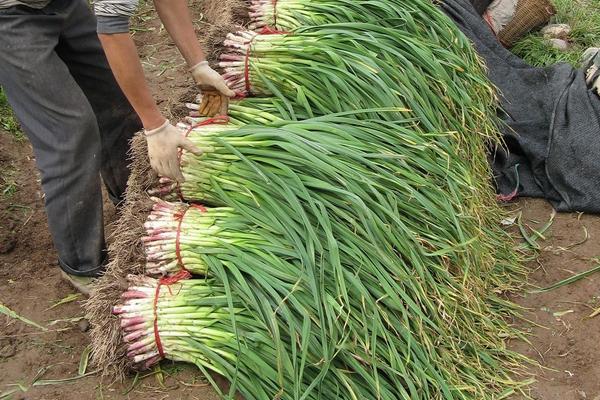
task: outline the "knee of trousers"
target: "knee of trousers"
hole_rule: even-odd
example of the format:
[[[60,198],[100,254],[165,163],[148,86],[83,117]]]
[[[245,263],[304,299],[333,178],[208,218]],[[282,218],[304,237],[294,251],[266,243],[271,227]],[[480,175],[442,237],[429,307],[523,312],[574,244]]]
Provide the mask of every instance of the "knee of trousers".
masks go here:
[[[54,132],[50,132],[48,138],[44,139],[45,145],[38,146],[32,141],[37,161],[42,177],[42,182],[47,196],[53,194],[47,192],[52,190],[55,181],[62,181],[61,186],[80,185],[80,190],[89,190],[89,185],[94,183],[99,172],[102,158],[100,137],[95,117],[90,108],[87,112],[71,111],[68,117],[64,119],[61,126],[60,122],[53,128]]]

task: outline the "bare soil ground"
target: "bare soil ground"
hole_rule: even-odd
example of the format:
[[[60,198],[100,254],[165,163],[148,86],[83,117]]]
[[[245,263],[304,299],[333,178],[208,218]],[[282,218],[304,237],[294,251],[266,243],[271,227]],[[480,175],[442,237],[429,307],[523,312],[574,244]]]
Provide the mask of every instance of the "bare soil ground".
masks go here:
[[[578,282],[545,293],[535,294],[525,293],[514,301],[528,309],[523,316],[532,323],[519,323],[521,327],[531,334],[529,343],[511,343],[513,348],[539,363],[540,367],[530,369],[537,381],[530,389],[531,398],[542,400],[600,400],[600,353],[598,347],[600,336],[600,316],[589,318],[600,306],[600,272]],[[542,248],[539,258],[529,264],[532,273],[530,277],[531,284],[544,288],[580,272],[588,270],[598,265],[600,253],[600,220],[598,216],[575,214],[559,214],[546,235],[548,240],[539,242]],[[517,204],[524,212],[525,220],[534,221],[530,225],[539,227],[549,220],[552,210],[551,206],[540,200],[524,199]]]
[[[95,374],[70,381],[55,382],[51,380],[77,377],[81,356],[90,341],[77,320],[83,315],[80,299],[51,308],[53,304],[76,292],[61,279],[43,208],[43,198],[29,143],[0,130],[0,303],[21,315],[44,325],[56,321],[46,333],[0,314],[0,399],[5,400],[4,394],[16,389],[13,399],[83,400],[94,399],[187,399],[212,400],[218,397],[199,377],[194,368],[188,366],[168,364],[148,376],[131,377],[124,382],[111,382]],[[523,294],[513,300],[526,308],[525,317],[531,322],[517,321],[518,326],[530,333],[530,343],[516,342],[509,345],[540,364],[529,369],[537,381],[528,392],[533,399],[554,400],[600,400],[600,353],[598,349],[600,318],[588,318],[600,305],[600,273],[573,284],[544,294]],[[600,217],[575,214],[557,215],[554,223],[539,243],[542,248],[539,259],[530,263],[532,285],[544,287],[597,265],[596,257],[600,257]],[[194,92],[181,58],[156,19],[152,9],[147,6],[139,15],[135,35],[148,77],[161,107],[175,118],[182,113],[180,102],[192,100]],[[525,223],[535,227],[542,226],[550,217],[552,209],[545,201],[525,199],[509,206],[511,210],[522,209]],[[116,218],[115,210],[107,204],[107,224]],[[204,16],[196,15],[198,21]]]

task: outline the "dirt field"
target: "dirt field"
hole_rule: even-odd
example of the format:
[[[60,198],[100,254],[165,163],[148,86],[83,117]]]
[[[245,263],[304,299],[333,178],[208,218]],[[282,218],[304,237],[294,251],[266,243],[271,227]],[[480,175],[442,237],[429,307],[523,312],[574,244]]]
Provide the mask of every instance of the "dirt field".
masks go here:
[[[547,400],[579,400],[583,399],[600,400],[600,383],[597,378],[600,373],[600,354],[597,350],[600,331],[600,317],[588,318],[600,305],[600,272],[576,283],[542,294],[525,294],[514,300],[520,305],[528,309],[524,316],[533,323],[519,323],[523,328],[531,333],[531,344],[514,342],[511,346],[539,363],[541,368],[531,368],[537,382],[531,387],[530,394],[534,399]],[[598,265],[597,258],[600,254],[600,217],[575,214],[559,214],[546,235],[548,240],[539,242],[543,249],[538,260],[528,264],[532,272],[530,279],[532,285],[545,287]],[[516,206],[522,208],[526,220],[540,221],[541,225],[532,222],[532,226],[541,226],[549,219],[553,209],[543,201],[527,199],[519,202]]]
[[[21,315],[44,325],[54,321],[46,333],[0,314],[0,400],[12,398],[2,395],[14,390],[13,399],[85,400],[92,399],[185,399],[211,400],[217,398],[214,392],[201,381],[193,368],[182,365],[164,365],[162,370],[148,376],[133,377],[124,382],[112,382],[100,379],[97,373],[70,381],[57,382],[52,380],[77,377],[80,360],[89,340],[77,320],[84,314],[78,300],[50,308],[55,304],[75,292],[69,285],[61,281],[54,251],[47,228],[42,195],[29,143],[0,130],[0,303]],[[531,343],[511,343],[512,347],[539,362],[540,367],[530,368],[537,382],[531,386],[530,394],[534,399],[553,400],[600,399],[600,354],[597,350],[600,318],[588,318],[600,305],[600,273],[576,283],[544,294],[525,294],[513,300],[527,309],[525,316],[530,322],[516,322],[525,330],[529,331]],[[545,234],[546,239],[539,242],[542,248],[539,260],[530,263],[532,284],[544,287],[596,265],[595,257],[600,257],[600,219],[595,216],[564,214],[557,216],[553,225]],[[147,73],[162,108],[177,115],[181,113],[180,100],[191,100],[190,82],[182,60],[150,10],[146,9],[140,16],[140,26],[135,35]],[[522,200],[507,207],[511,210],[523,210],[525,222],[534,227],[542,226],[551,217],[552,209],[546,202],[535,200]],[[116,218],[114,209],[107,205],[107,223]]]

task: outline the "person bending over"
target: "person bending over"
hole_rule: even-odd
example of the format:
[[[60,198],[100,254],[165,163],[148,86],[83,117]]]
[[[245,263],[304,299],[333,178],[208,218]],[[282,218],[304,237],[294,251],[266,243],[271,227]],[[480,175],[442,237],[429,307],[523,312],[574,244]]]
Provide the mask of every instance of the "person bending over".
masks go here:
[[[37,166],[40,171],[48,222],[64,277],[80,290],[86,292],[91,278],[101,274],[106,263],[104,235],[101,177],[112,201],[116,204],[122,200],[129,174],[127,154],[130,139],[141,129],[140,120],[119,87],[111,71],[97,36],[95,19],[85,0],[0,0],[0,83],[15,114],[32,145]]]
[[[150,163],[159,174],[179,181],[183,180],[178,161],[178,148],[181,147],[198,154],[198,149],[179,133],[177,129],[161,114],[144,78],[142,66],[132,39],[129,33],[129,20],[138,7],[138,0],[96,0],[94,8],[98,21],[98,34],[114,74],[122,89],[141,119],[147,138]],[[198,85],[207,85],[215,88],[225,95],[230,97],[234,95],[220,75],[209,66],[202,48],[196,37],[189,9],[186,0],[154,0],[155,7],[161,20],[187,63],[192,76]]]

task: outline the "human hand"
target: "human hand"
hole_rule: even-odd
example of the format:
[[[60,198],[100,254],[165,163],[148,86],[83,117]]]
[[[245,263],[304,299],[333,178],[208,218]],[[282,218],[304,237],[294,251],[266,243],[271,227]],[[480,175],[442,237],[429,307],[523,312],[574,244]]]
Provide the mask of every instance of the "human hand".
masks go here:
[[[197,155],[201,155],[202,151],[189,140],[182,135],[180,131],[167,120],[161,126],[155,129],[144,132],[147,140],[149,158],[152,168],[160,175],[183,183],[184,178],[180,168],[178,153],[180,147]]]
[[[227,97],[231,97],[235,96],[235,92],[228,88],[227,84],[220,74],[209,66],[207,61],[202,61],[194,66],[190,69],[191,73],[198,85],[203,86],[209,86],[213,87]]]

